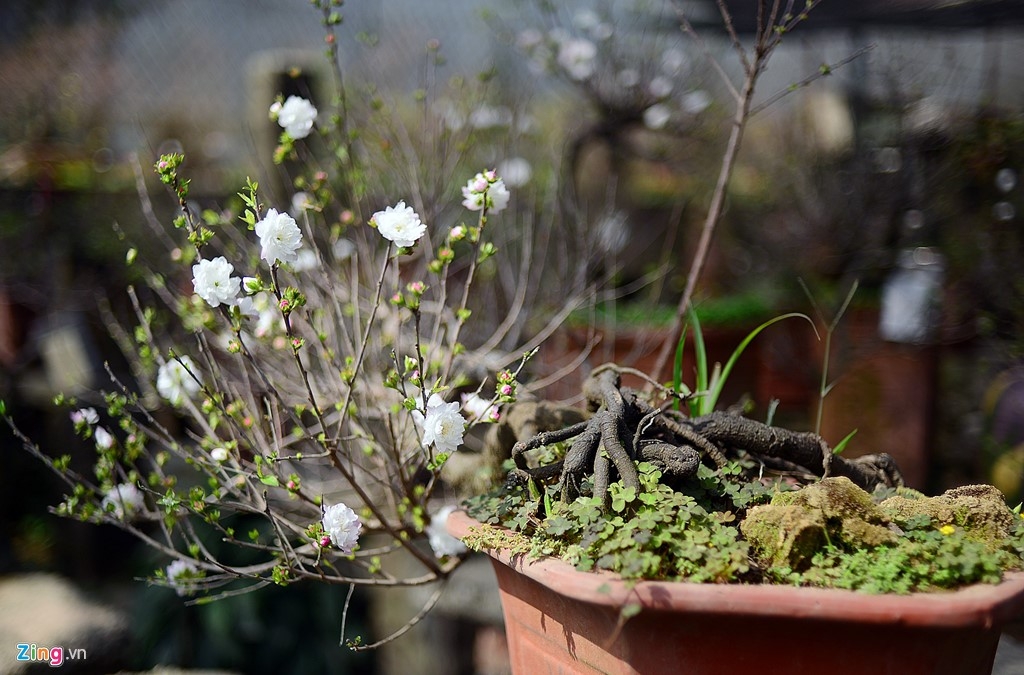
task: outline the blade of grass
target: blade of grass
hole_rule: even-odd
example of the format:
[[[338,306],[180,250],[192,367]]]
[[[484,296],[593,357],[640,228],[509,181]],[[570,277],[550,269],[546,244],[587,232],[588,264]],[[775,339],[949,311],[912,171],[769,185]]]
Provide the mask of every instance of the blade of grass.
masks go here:
[[[705,408],[709,411],[714,410],[726,381],[736,363],[746,348],[758,334],[768,327],[783,320],[791,318],[801,318],[807,321],[814,329],[814,322],[805,314],[793,312],[777,316],[764,322],[750,332],[736,348],[723,368],[720,375],[706,398]]]

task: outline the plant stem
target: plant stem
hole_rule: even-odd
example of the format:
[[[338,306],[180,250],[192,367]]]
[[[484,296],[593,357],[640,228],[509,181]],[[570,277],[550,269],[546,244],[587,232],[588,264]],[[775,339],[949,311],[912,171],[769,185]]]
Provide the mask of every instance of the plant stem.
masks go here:
[[[651,373],[655,380],[660,381],[661,375],[679,338],[684,319],[691,304],[693,294],[706,262],[714,232],[722,214],[728,185],[742,141],[757,78],[764,66],[759,62],[747,72],[733,120],[732,127],[709,208],[689,272],[684,292],[677,306],[669,334],[663,343]]]

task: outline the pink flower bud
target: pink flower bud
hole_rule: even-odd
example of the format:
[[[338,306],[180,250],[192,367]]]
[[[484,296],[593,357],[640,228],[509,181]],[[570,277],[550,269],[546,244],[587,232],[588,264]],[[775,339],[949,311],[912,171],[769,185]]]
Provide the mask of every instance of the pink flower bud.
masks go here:
[[[327,535],[323,535],[319,541],[321,548],[326,548],[330,547],[331,543],[331,538]]]

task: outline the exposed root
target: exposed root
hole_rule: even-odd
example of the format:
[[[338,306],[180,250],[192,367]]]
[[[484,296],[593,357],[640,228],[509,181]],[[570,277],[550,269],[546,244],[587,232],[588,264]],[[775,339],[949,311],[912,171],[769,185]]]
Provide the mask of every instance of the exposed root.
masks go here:
[[[584,393],[589,406],[595,412],[589,419],[561,429],[542,432],[515,444],[511,453],[516,465],[509,479],[516,481],[557,482],[557,493],[562,501],[571,501],[579,497],[581,484],[587,475],[593,475],[593,493],[608,504],[608,485],[614,480],[622,480],[627,487],[640,487],[636,463],[642,461],[654,463],[662,470],[664,480],[672,482],[694,476],[701,462],[720,468],[741,455],[754,459],[764,467],[787,467],[790,474],[819,477],[843,476],[869,492],[880,486],[903,486],[903,479],[893,459],[885,453],[849,459],[834,454],[823,438],[811,432],[798,432],[771,426],[734,414],[719,412],[696,418],[686,418],[664,406],[656,407],[643,400],[639,392],[621,386],[618,371],[614,366],[603,366],[584,383]],[[563,460],[545,466],[529,468],[525,453],[536,448],[572,440]]]

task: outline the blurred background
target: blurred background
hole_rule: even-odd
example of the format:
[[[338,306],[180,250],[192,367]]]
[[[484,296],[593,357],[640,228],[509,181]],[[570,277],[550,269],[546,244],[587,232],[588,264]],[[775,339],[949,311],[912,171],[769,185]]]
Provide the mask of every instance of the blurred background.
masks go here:
[[[857,428],[847,453],[891,452],[912,486],[932,493],[971,482],[992,482],[1016,505],[1024,478],[1024,115],[1024,2],[1014,0],[825,2],[784,42],[761,81],[740,159],[697,303],[713,359],[723,360],[750,329],[779,312],[802,311],[829,325],[855,282],[857,291],[835,328],[826,379],[835,384],[821,408],[821,433],[833,444]],[[175,207],[151,172],[160,153],[185,151],[197,202],[223,204],[253,175],[284,205],[289,183],[272,161],[278,130],[266,113],[276,94],[300,93],[325,108],[335,86],[324,52],[322,16],[304,0],[7,0],[0,10],[0,395],[28,434],[61,454],[76,442],[63,413],[48,406],[58,392],[88,398],[127,368],[109,330],[129,309],[125,286],[143,282],[124,262],[129,245],[166,257],[167,247],[146,219],[169,222]],[[338,43],[349,96],[402,95],[448,82],[434,109],[448,129],[473,127],[479,152],[524,193],[555,183],[545,208],[572,212],[559,222],[581,241],[579,273],[602,290],[548,340],[532,370],[538,380],[570,363],[577,367],[537,395],[571,401],[588,369],[606,361],[649,367],[681,292],[732,116],[732,101],[708,57],[739,75],[713,1],[682,1],[704,47],[683,35],[674,4],[651,1],[542,3],[475,0],[381,0],[345,3]],[[22,602],[38,611],[38,623],[0,624],[0,641],[46,640],[4,631],[55,628],[50,618],[78,606],[93,623],[88,661],[67,664],[81,673],[170,665],[241,672],[502,673],[500,620],[495,598],[481,599],[488,571],[474,567],[456,595],[403,645],[367,655],[337,647],[344,590],[289,586],[187,608],[171,591],[125,580],[148,575],[162,562],[118,532],[58,520],[45,509],[61,500],[61,486],[5,432],[0,433],[0,603]],[[818,417],[824,353],[809,325],[789,321],[767,331],[747,351],[726,395],[761,416],[777,400],[776,420],[812,429]],[[415,613],[359,593],[350,621],[372,635],[386,609]],[[577,58],[546,49],[551,39],[599,46]],[[741,36],[754,26],[748,3],[728,1]],[[466,175],[442,176],[446,198],[455,199]],[[487,83],[459,100],[460,80]]]

